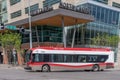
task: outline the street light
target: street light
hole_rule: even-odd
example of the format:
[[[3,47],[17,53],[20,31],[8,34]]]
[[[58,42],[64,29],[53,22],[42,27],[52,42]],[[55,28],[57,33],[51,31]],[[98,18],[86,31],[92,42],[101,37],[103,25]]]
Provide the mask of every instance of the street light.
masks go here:
[[[2,16],[0,14],[0,25],[2,22]]]
[[[30,6],[30,0],[29,0],[28,5],[29,3],[29,11],[28,15],[29,19],[29,27],[30,33],[29,34],[30,44],[30,48],[32,48],[32,36],[31,23],[31,19]]]

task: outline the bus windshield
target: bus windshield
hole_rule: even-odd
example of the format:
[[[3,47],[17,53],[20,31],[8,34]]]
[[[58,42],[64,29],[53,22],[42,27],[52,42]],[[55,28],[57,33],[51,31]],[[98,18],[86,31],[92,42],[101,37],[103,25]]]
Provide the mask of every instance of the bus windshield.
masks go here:
[[[26,52],[25,61],[28,62],[31,60],[31,55],[32,51],[30,50],[29,50]]]

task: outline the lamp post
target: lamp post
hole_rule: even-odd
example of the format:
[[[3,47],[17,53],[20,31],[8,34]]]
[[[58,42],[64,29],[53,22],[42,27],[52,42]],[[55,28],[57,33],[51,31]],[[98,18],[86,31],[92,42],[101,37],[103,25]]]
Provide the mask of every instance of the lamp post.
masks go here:
[[[29,27],[30,33],[29,34],[30,44],[30,48],[32,48],[32,36],[31,23],[31,19],[30,6],[30,0],[29,0],[28,5],[29,3],[29,9],[28,7],[29,11],[28,15],[29,19]]]
[[[1,30],[2,19],[0,14],[0,28]]]

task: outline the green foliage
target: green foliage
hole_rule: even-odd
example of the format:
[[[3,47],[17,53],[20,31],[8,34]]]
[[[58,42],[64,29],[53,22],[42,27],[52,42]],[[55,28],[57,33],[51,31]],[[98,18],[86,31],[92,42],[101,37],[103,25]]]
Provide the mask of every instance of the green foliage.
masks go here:
[[[92,45],[106,46],[115,47],[119,44],[118,43],[120,40],[119,36],[115,35],[102,34],[101,36],[98,32],[97,36],[91,39],[92,41]]]
[[[20,50],[21,42],[21,38],[20,34],[11,32],[9,31],[5,31],[5,32],[0,34],[0,42],[2,47],[5,48],[12,48],[10,49],[17,48],[15,49]]]

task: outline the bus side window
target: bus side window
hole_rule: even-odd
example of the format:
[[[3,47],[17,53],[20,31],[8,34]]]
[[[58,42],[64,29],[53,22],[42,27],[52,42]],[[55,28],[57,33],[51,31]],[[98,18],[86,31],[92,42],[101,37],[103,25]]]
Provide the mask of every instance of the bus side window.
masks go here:
[[[86,62],[86,56],[79,55],[78,58],[78,62]]]
[[[67,57],[68,56],[64,55],[64,62],[67,62]]]
[[[39,54],[39,61],[42,62],[43,62],[43,54]]]
[[[35,62],[35,54],[32,54],[32,62]]]
[[[43,62],[44,61],[45,62],[49,62],[50,60],[50,55],[48,54],[44,54]]]
[[[100,63],[101,62],[105,62],[108,58],[108,55],[101,55],[99,58]]]
[[[53,59],[54,62],[63,62],[64,60],[63,61],[64,57],[63,59],[63,54],[54,54]]]
[[[73,62],[78,62],[78,55],[73,55],[72,57],[73,61],[72,59]]]
[[[39,62],[40,61],[39,54],[32,54],[32,62]]]
[[[98,60],[99,56],[95,55],[88,55],[87,59],[89,63],[90,62],[98,62]]]

